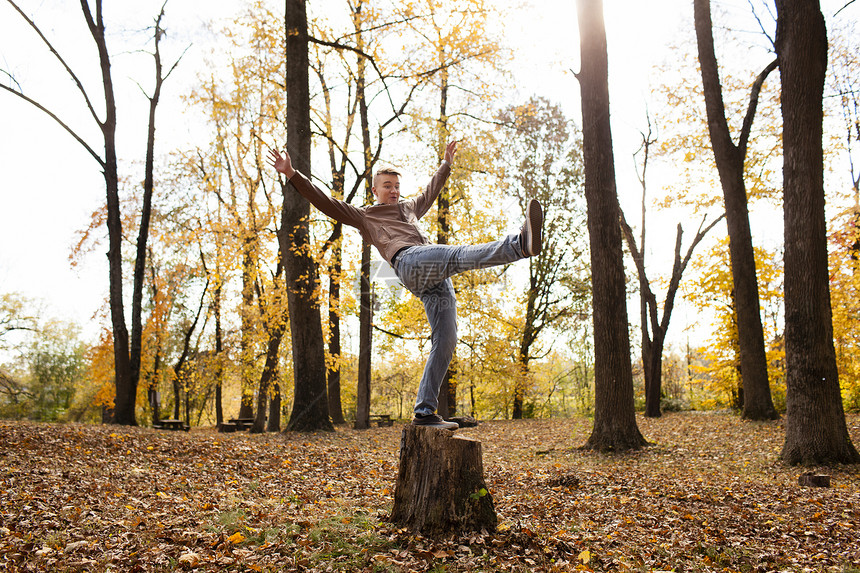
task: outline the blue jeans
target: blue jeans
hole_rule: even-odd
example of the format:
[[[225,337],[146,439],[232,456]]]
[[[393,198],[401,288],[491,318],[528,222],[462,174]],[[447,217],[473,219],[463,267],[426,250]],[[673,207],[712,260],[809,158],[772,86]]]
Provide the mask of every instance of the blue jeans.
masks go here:
[[[413,246],[399,252],[394,261],[394,269],[404,286],[422,301],[431,329],[431,348],[419,386],[414,412],[423,415],[434,413],[438,406],[438,395],[457,343],[456,302],[451,276],[466,271],[511,263],[524,258],[518,234],[512,234],[502,240],[478,245],[467,246],[427,245]]]

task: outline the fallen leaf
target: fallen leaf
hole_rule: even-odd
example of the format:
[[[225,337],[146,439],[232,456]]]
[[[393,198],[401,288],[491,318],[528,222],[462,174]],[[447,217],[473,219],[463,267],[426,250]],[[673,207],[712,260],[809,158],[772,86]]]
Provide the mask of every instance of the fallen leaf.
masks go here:
[[[78,542],[73,542],[66,545],[63,552],[69,553],[88,546],[90,544],[86,541],[76,541]]]
[[[584,565],[586,565],[591,561],[592,555],[590,551],[588,550],[584,550],[579,554],[577,559]]]
[[[181,555],[178,559],[178,563],[183,566],[192,567],[197,567],[200,563],[201,560],[199,555],[193,551],[189,551]]]
[[[237,532],[226,539],[232,544],[237,544],[241,543],[246,540],[246,538],[241,532]]]

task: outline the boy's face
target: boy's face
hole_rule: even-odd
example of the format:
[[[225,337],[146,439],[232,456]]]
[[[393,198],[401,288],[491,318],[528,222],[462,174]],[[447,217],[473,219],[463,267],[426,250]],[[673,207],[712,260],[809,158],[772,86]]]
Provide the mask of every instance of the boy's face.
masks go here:
[[[376,176],[373,184],[372,191],[380,204],[395,204],[399,201],[400,193],[400,183],[399,176],[392,174],[387,174],[383,173]]]

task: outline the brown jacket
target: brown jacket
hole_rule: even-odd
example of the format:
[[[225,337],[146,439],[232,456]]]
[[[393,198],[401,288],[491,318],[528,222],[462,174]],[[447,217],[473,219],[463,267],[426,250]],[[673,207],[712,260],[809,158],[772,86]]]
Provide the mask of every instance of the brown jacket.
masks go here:
[[[430,243],[429,239],[423,234],[418,226],[418,221],[430,208],[438,196],[450,173],[450,165],[444,160],[423,192],[411,199],[388,205],[380,204],[357,207],[343,201],[335,199],[326,194],[301,173],[296,172],[290,180],[295,189],[318,209],[328,216],[340,222],[357,228],[367,242],[375,246],[385,260],[391,263],[391,259],[401,248]]]

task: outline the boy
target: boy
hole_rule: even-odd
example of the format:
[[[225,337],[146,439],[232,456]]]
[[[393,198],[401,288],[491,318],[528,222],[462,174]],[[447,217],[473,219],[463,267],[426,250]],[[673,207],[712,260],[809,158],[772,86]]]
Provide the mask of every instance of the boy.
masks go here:
[[[331,198],[317,187],[306,177],[293,169],[290,156],[275,150],[270,151],[269,163],[280,173],[286,176],[295,189],[323,213],[340,222],[357,228],[365,240],[376,247],[383,258],[390,263],[403,285],[422,301],[431,329],[431,348],[419,386],[412,424],[457,430],[458,423],[446,421],[436,413],[439,390],[453,355],[457,339],[455,295],[450,277],[463,271],[511,263],[538,254],[541,250],[543,215],[541,205],[534,199],[528,203],[526,220],[519,234],[512,234],[501,240],[480,245],[456,246],[431,244],[418,227],[418,221],[431,207],[449,176],[457,145],[455,140],[447,145],[443,161],[424,191],[413,199],[400,201],[400,173],[390,169],[380,170],[373,179],[372,191],[377,201],[374,205],[359,207]]]

